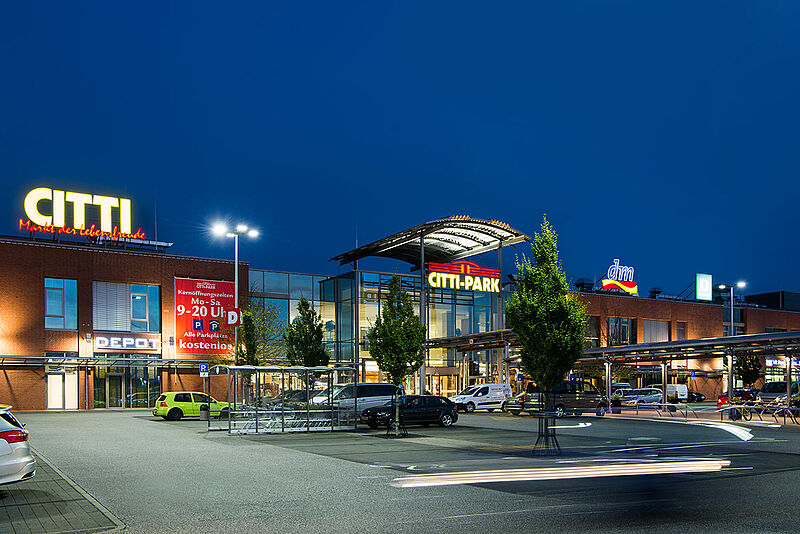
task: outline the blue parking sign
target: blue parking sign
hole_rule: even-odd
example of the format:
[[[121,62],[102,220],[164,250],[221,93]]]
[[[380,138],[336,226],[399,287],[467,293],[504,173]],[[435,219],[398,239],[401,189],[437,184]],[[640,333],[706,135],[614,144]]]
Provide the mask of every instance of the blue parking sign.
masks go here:
[[[203,331],[203,320],[201,319],[192,319],[193,331]]]
[[[208,364],[202,363],[200,364],[199,365],[199,373],[201,377],[208,377],[209,375],[209,371]]]

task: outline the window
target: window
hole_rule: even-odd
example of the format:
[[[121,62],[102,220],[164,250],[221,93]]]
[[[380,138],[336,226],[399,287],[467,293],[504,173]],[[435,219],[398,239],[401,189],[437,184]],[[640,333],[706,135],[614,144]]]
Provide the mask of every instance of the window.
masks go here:
[[[607,346],[629,345],[636,343],[635,320],[630,318],[612,317],[607,317]]]
[[[290,298],[297,299],[304,297],[309,300],[313,300],[313,287],[312,276],[306,275],[295,275],[293,274],[289,276],[289,294]]]
[[[174,401],[177,402],[191,402],[190,394],[188,393],[176,393],[174,397]]]
[[[116,283],[93,281],[93,329],[100,331],[137,332],[161,332],[160,287],[155,285]]]
[[[600,347],[600,329],[599,316],[588,316],[585,331],[585,339],[584,348],[593,348]]]
[[[76,280],[70,280],[49,278],[45,278],[45,329],[60,329],[73,330],[77,329],[77,284]]]
[[[210,403],[211,401],[210,397],[204,394],[197,393],[193,393],[192,395],[195,403]]]
[[[676,324],[676,340],[686,340],[686,322],[678,321]]]
[[[594,387],[594,386],[588,383],[583,383],[583,391],[586,393],[597,394],[598,392]]]
[[[288,295],[288,273],[264,272],[264,291],[267,293],[271,293],[284,295]]]
[[[489,390],[488,387],[483,387],[485,388],[481,388],[475,395],[476,396],[483,396],[488,395]]]
[[[643,320],[642,322],[643,336],[643,343],[652,343],[669,341],[669,321]]]

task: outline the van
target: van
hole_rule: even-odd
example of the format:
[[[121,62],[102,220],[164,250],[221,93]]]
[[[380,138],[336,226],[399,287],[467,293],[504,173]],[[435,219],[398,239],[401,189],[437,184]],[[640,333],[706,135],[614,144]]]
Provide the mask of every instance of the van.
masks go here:
[[[675,396],[679,401],[688,401],[688,387],[684,384],[667,384],[667,398]],[[654,384],[647,387],[658,389],[663,391],[661,384]]]
[[[492,384],[483,384],[471,386],[465,389],[460,393],[449,398],[449,400],[456,404],[459,409],[464,409],[467,413],[471,413],[477,409],[485,409],[491,413],[495,409],[504,409],[506,401],[512,396],[512,390],[510,384],[498,383]]]
[[[365,409],[384,405],[392,401],[398,391],[401,397],[404,393],[402,388],[390,383],[358,383],[357,388],[357,400],[355,395],[356,391],[353,384],[342,384],[334,385],[330,390],[326,388],[310,399],[312,404],[327,404],[330,398],[332,404],[340,408],[355,408],[357,403],[357,408],[359,412]]]

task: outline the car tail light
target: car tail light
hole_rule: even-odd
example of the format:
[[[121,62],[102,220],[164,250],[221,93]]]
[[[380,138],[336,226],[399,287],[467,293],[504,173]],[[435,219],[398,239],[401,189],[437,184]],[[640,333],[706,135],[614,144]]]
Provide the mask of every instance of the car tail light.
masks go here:
[[[25,430],[14,430],[10,431],[0,432],[0,437],[9,443],[23,442],[28,440],[28,432]]]
[[[163,407],[168,407],[167,403],[162,401],[161,403],[160,401],[160,406]]]

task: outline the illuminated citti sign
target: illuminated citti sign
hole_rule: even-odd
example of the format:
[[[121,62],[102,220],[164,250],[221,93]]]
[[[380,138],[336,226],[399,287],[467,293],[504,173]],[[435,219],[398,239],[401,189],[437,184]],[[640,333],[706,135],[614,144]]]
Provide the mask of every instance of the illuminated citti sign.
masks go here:
[[[449,264],[429,263],[427,281],[429,286],[435,288],[446,288],[500,293],[500,270],[483,268],[474,263],[467,261],[457,261]]]
[[[126,238],[131,239],[146,239],[145,235],[140,228],[133,234],[131,219],[131,203],[130,199],[64,191],[41,187],[29,191],[24,200],[24,210],[29,220],[19,219],[19,230],[44,233],[53,233],[94,237],[106,237],[114,239]],[[100,216],[100,228],[93,224],[86,228],[86,209],[89,205],[99,208]],[[72,227],[66,226],[67,202],[72,205]],[[52,206],[49,214],[42,213],[39,206],[44,200]],[[119,225],[114,225],[112,221],[115,210],[118,214]]]
[[[607,278],[602,280],[602,289],[606,290],[611,289],[619,289],[631,294],[638,294],[638,287],[634,279],[634,268],[629,266],[621,266],[618,259],[614,259],[614,263],[608,268],[607,274]]]

